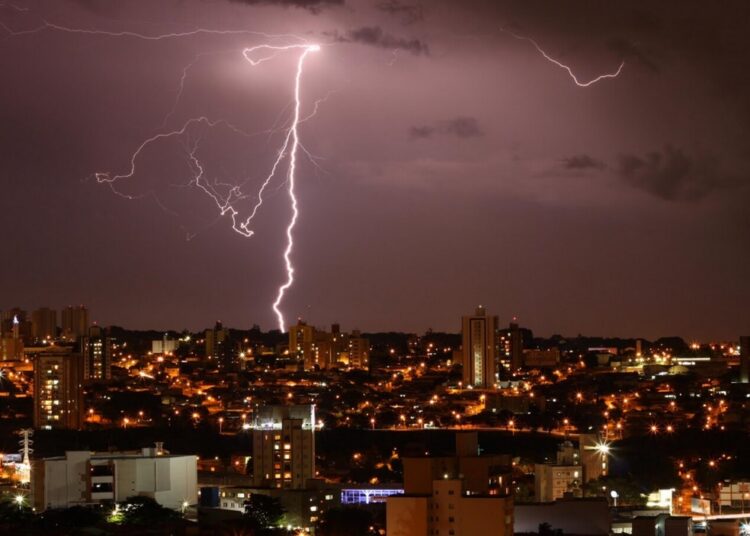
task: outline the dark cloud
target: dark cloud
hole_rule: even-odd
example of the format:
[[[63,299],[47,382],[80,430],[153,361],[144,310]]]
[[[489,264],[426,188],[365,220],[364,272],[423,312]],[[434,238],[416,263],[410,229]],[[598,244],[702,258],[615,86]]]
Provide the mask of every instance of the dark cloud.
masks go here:
[[[228,0],[228,2],[253,6],[262,5],[276,5],[286,7],[304,8],[314,13],[319,13],[324,6],[331,5],[343,5],[346,0]],[[106,0],[68,0],[76,4],[95,13],[113,12],[117,3]]]
[[[563,159],[564,168],[568,170],[588,170],[593,169],[600,170],[605,168],[606,166],[603,162],[592,157],[586,154],[579,154]]]
[[[416,55],[427,55],[429,51],[427,44],[418,39],[410,39],[397,37],[387,33],[379,26],[366,26],[351,30],[344,36],[338,35],[334,35],[334,39],[339,42],[345,42],[358,43],[382,48],[406,50]]]
[[[411,24],[424,20],[424,10],[421,3],[405,3],[398,0],[384,0],[377,5],[377,8],[393,16],[399,17],[403,24]]]
[[[623,38],[616,38],[609,41],[607,44],[609,48],[624,60],[628,62],[635,61],[654,73],[659,73],[661,70],[652,52],[644,50],[643,46]]]
[[[414,126],[409,129],[410,137],[414,139],[423,139],[430,138],[436,131],[436,127],[424,126]]]
[[[277,5],[287,7],[294,7],[306,9],[314,13],[318,13],[321,9],[327,5],[343,5],[346,0],[229,0],[229,2],[250,5]]]
[[[452,119],[438,122],[434,125],[412,126],[409,130],[410,137],[413,139],[425,139],[430,138],[437,134],[453,136],[460,138],[473,138],[485,136],[479,125],[477,119],[472,117],[457,117]]]
[[[624,154],[619,157],[617,170],[621,179],[628,184],[666,201],[697,201],[718,190],[731,186],[734,182],[721,171],[719,159],[711,155],[689,156],[681,149],[667,145],[662,151],[646,153],[643,157],[631,154]]]

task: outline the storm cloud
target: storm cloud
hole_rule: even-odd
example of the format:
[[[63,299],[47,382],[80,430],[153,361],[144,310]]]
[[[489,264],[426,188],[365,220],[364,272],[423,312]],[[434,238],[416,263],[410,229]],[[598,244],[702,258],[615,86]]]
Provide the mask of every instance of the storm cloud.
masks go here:
[[[624,154],[619,156],[617,171],[623,181],[633,187],[644,191],[658,198],[668,201],[697,201],[704,198],[713,192],[730,186],[733,181],[721,172],[719,159],[712,155],[691,156],[681,149],[666,144],[663,150],[650,152],[642,156],[631,154]]]
[[[484,136],[484,133],[480,127],[477,119],[473,117],[457,117],[452,119],[438,122],[432,125],[412,126],[409,130],[410,137],[413,139],[425,139],[430,138],[436,135],[442,135],[453,136],[459,138],[475,138]]]
[[[605,168],[606,166],[603,162],[586,154],[580,154],[565,158],[563,158],[563,167],[568,170],[589,170],[593,169],[600,170]]]
[[[339,42],[357,43],[376,47],[380,48],[404,50],[410,52],[415,55],[425,55],[429,54],[429,50],[428,45],[419,39],[413,38],[412,39],[394,36],[386,32],[379,26],[365,26],[349,31],[344,35],[335,35],[334,39]]]
[[[421,3],[405,3],[398,0],[386,0],[381,2],[377,5],[378,9],[393,16],[400,18],[401,22],[406,25],[421,21],[424,19],[424,10]]]
[[[229,2],[255,6],[260,5],[272,5],[303,8],[315,13],[319,12],[321,8],[327,5],[343,5],[345,0],[229,0]]]

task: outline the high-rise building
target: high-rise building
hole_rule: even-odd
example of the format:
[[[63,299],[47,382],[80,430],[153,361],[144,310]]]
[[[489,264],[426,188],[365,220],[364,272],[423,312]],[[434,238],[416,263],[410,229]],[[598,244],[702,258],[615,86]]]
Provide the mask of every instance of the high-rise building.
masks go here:
[[[489,316],[483,306],[478,306],[474,316],[466,316],[462,317],[463,357],[463,380],[465,385],[477,387],[492,387],[496,382],[496,362],[497,358],[496,335],[498,320],[496,316]]]
[[[584,483],[597,479],[608,474],[609,465],[610,449],[608,443],[600,439],[598,434],[579,434],[579,457],[583,470]]]
[[[362,368],[367,368],[369,364],[369,354],[370,348],[369,339],[361,337],[361,333],[355,330],[349,338],[348,344],[349,360],[349,364],[351,367]]]
[[[523,340],[521,331],[519,325],[515,322],[511,322],[509,326],[510,360],[511,370],[519,370],[523,365]]]
[[[740,383],[746,383],[750,382],[750,336],[740,336]]]
[[[70,340],[75,340],[86,335],[89,325],[89,313],[87,308],[83,305],[77,306],[69,306],[61,311],[61,329],[63,337]]]
[[[23,340],[21,337],[20,326],[21,324],[17,316],[14,316],[11,322],[11,326],[10,331],[4,334],[0,339],[0,358],[3,360],[10,360],[17,361],[23,359]]]
[[[477,432],[459,434],[456,439],[457,452],[455,457],[404,458],[404,495],[390,495],[386,500],[386,513],[388,533],[412,536],[452,535],[469,536],[512,536],[514,523],[514,508],[511,493],[511,456],[478,456]]]
[[[42,307],[32,312],[31,317],[32,327],[31,325],[32,337],[35,341],[40,341],[50,339],[55,339],[57,336],[57,312],[54,310],[47,307]]]
[[[27,312],[19,307],[15,307],[11,309],[4,311],[0,314],[0,338],[9,339],[14,339],[22,343],[24,342],[28,343],[31,339],[31,323],[28,318]]]
[[[15,326],[24,323],[27,319],[27,312],[17,307],[0,312],[0,333],[7,335],[11,333]]]
[[[305,369],[312,369],[316,364],[315,354],[314,350],[316,329],[299,318],[297,324],[289,327],[289,354],[304,364]]]
[[[52,429],[65,428],[80,429],[83,421],[83,360],[81,355],[77,353],[63,353],[59,351],[41,352],[34,359],[34,428]]]
[[[206,358],[210,361],[214,361],[218,367],[227,370],[234,370],[238,364],[238,357],[234,350],[228,329],[222,327],[222,323],[217,321],[213,329],[209,329],[205,331],[205,350]]]
[[[81,351],[84,360],[83,379],[89,381],[105,381],[111,379],[112,343],[105,328],[96,325],[90,327],[86,336],[81,338]]]
[[[265,406],[260,408],[256,416],[253,433],[253,482],[255,486],[286,489],[304,489],[308,481],[315,477],[315,442],[314,438],[315,422],[314,405],[295,405],[293,406]]]

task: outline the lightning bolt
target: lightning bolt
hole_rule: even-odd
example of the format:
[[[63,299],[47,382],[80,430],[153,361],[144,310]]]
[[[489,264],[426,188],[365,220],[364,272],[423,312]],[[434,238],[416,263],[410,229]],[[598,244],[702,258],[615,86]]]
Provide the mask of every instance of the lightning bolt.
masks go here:
[[[248,62],[255,66],[271,58],[263,58],[259,60],[253,60],[251,54],[259,49],[280,50],[285,50],[302,47],[302,52],[298,59],[295,79],[294,98],[294,113],[292,122],[279,155],[274,163],[272,170],[261,188],[261,193],[269,183],[288,146],[291,138],[291,147],[289,151],[289,165],[287,178],[288,190],[292,211],[292,216],[286,229],[287,243],[284,256],[287,278],[285,282],[278,288],[277,297],[272,307],[277,317],[280,331],[285,332],[286,326],[283,314],[280,309],[285,293],[292,285],[294,281],[294,268],[290,258],[294,247],[293,233],[299,214],[297,197],[295,193],[297,152],[300,145],[298,127],[301,121],[301,83],[305,59],[310,52],[316,52],[320,50],[320,45],[312,45],[291,45],[284,47],[274,47],[266,45],[245,49],[243,53]],[[260,194],[258,200],[251,217],[263,202]],[[318,109],[317,104],[313,113]]]
[[[249,238],[254,235],[251,225],[263,204],[266,191],[284,162],[288,160],[285,183],[290,202],[292,214],[286,228],[286,245],[283,256],[286,274],[283,284],[279,287],[272,307],[281,331],[286,331],[286,323],[281,308],[284,296],[294,283],[294,267],[292,261],[294,245],[294,231],[299,215],[298,199],[295,190],[297,179],[298,153],[301,149],[317,167],[314,159],[300,141],[299,125],[315,116],[319,106],[330,94],[314,103],[313,110],[306,116],[302,115],[301,86],[305,62],[309,54],[321,50],[320,45],[309,43],[301,37],[289,34],[270,34],[248,30],[220,30],[201,28],[186,31],[152,35],[129,31],[111,31],[63,26],[41,19],[42,23],[30,29],[15,30],[0,21],[0,27],[11,37],[20,37],[47,31],[115,38],[129,38],[147,41],[158,41],[207,35],[218,36],[260,36],[273,43],[244,48],[241,55],[254,68],[286,51],[296,50],[300,52],[296,64],[293,94],[294,109],[291,123],[280,130],[287,132],[268,174],[255,195],[255,201],[249,214],[243,218],[238,203],[251,196],[241,191],[244,184],[220,184],[230,188],[224,196],[217,190],[218,182],[211,182],[206,176],[206,171],[198,156],[200,136],[187,151],[188,163],[193,178],[186,184],[171,186],[194,186],[208,196],[215,204],[220,217],[229,216],[232,222],[232,229],[243,237]],[[221,126],[247,137],[263,133],[271,135],[279,131],[275,124],[268,130],[253,134],[248,133],[223,120],[199,116],[188,119],[181,127],[157,133],[143,141],[130,156],[129,169],[125,173],[94,172],[97,183],[107,185],[113,193],[128,200],[140,199],[150,194],[162,209],[169,212],[154,191],[136,195],[123,192],[117,187],[120,181],[131,179],[137,174],[137,160],[149,146],[167,139],[189,136],[199,127],[210,129]],[[170,109],[163,119],[161,128],[164,129],[176,110],[183,93],[189,72],[202,57],[211,54],[222,54],[230,51],[199,53],[183,68],[175,98]],[[0,7],[9,7],[22,12],[15,5],[0,3]]]
[[[504,28],[500,28],[500,31],[507,33],[518,40],[526,41],[532,44],[540,54],[549,62],[566,71],[575,84],[580,87],[588,87],[593,85],[602,80],[615,78],[619,76],[625,64],[624,59],[620,64],[616,71],[600,75],[588,81],[581,81],[575,74],[571,68],[551,56],[541,48],[541,46],[533,39],[529,37],[517,34]]]
[[[292,34],[271,34],[249,30],[221,30],[206,28],[198,28],[190,30],[153,35],[130,31],[111,31],[96,29],[88,29],[64,26],[41,19],[41,24],[26,30],[14,30],[0,22],[0,26],[11,36],[21,36],[34,34],[46,31],[55,31],[68,33],[119,38],[131,38],[149,41],[158,41],[191,37],[202,35],[227,36],[258,36],[270,39],[291,39],[304,43],[304,39]],[[8,4],[6,5],[20,11],[29,11],[9,4]]]
[[[188,155],[194,178],[188,183],[197,187],[213,200],[221,216],[227,215],[231,218],[233,230],[248,239],[254,235],[251,225],[264,201],[264,194],[284,161],[288,159],[289,163],[286,178],[287,191],[293,213],[286,229],[287,243],[283,254],[286,273],[286,279],[278,289],[272,308],[276,316],[279,328],[282,332],[286,330],[286,323],[280,307],[286,292],[294,282],[294,267],[292,261],[292,254],[294,246],[293,233],[299,214],[298,200],[295,191],[298,153],[300,149],[306,152],[299,139],[299,125],[315,116],[319,106],[328,96],[315,102],[312,112],[303,117],[302,112],[301,86],[304,64],[309,53],[319,51],[321,47],[316,44],[271,45],[264,44],[243,49],[243,56],[251,66],[255,67],[274,58],[278,53],[296,49],[301,51],[297,61],[294,83],[294,108],[291,124],[286,130],[286,135],[269,172],[256,195],[256,201],[248,217],[242,218],[234,203],[246,198],[241,189],[242,185],[232,186],[226,196],[221,196],[205,177],[205,170],[197,155],[199,143],[194,144]],[[135,177],[138,158],[149,145],[164,139],[185,135],[193,125],[202,124],[210,128],[221,125],[244,136],[253,136],[222,120],[211,120],[203,115],[186,121],[181,128],[156,134],[142,142],[131,156],[129,171],[114,175],[107,172],[94,173],[97,182],[108,185],[114,193],[127,199],[135,199],[139,197],[124,193],[115,186],[118,181]],[[185,74],[195,60],[183,70],[178,97],[184,86]],[[254,54],[260,51],[272,53],[256,58]]]

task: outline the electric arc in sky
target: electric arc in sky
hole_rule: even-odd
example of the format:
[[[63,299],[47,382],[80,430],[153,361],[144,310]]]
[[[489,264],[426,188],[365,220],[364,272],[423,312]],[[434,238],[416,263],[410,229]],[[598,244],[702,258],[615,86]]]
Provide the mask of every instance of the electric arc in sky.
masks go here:
[[[286,246],[283,254],[286,276],[284,282],[278,287],[276,298],[272,305],[279,329],[283,332],[287,329],[281,306],[284,296],[294,282],[294,270],[292,255],[294,245],[293,232],[299,216],[298,200],[295,191],[298,155],[300,149],[310,156],[300,141],[298,126],[316,115],[319,105],[326,97],[315,102],[312,112],[302,117],[301,84],[305,61],[309,53],[321,51],[320,45],[308,43],[302,38],[289,34],[276,35],[247,30],[219,30],[200,28],[188,31],[151,35],[128,31],[112,31],[76,28],[56,24],[42,19],[42,23],[28,30],[14,30],[0,21],[0,27],[13,37],[17,37],[50,31],[116,38],[128,38],[150,41],[158,41],[202,35],[233,36],[260,36],[274,43],[280,40],[295,40],[293,44],[263,44],[241,49],[244,58],[253,68],[273,59],[279,54],[289,51],[299,51],[294,78],[293,95],[294,108],[291,123],[286,129],[286,135],[268,174],[254,196],[242,191],[244,184],[234,185],[223,196],[206,177],[204,168],[197,156],[200,137],[188,152],[188,163],[193,175],[187,185],[196,187],[214,201],[220,217],[229,216],[232,222],[232,229],[244,237],[249,238],[255,235],[251,225],[262,206],[267,188],[279,174],[279,169],[285,161],[287,165],[285,181],[292,213],[286,228]],[[145,139],[130,156],[128,172],[123,173],[97,172],[93,175],[98,183],[107,185],[118,196],[131,200],[151,196],[161,208],[168,211],[153,192],[135,195],[126,193],[117,188],[117,182],[135,177],[137,170],[137,161],[146,148],[165,139],[190,135],[200,126],[210,129],[221,126],[243,136],[252,136],[223,119],[213,120],[205,116],[196,116],[185,121],[182,127],[158,133]],[[200,53],[183,68],[174,104],[162,121],[162,130],[174,113],[182,95],[188,71],[203,56],[210,53]],[[241,216],[243,206],[250,197],[256,198],[247,216]],[[267,133],[278,132],[272,127]]]
[[[552,57],[532,38],[517,34],[504,28],[500,28],[501,31],[507,33],[516,39],[529,42],[533,45],[543,58],[560,68],[566,71],[575,84],[580,87],[588,87],[605,79],[615,78],[619,76],[625,64],[623,59],[615,72],[599,75],[592,79],[587,81],[581,81],[569,66]]]
[[[265,191],[278,174],[279,168],[284,161],[288,162],[285,184],[289,196],[292,214],[286,229],[287,243],[283,254],[286,274],[285,282],[278,288],[276,298],[272,305],[279,328],[283,333],[286,329],[286,322],[280,307],[286,292],[294,283],[294,268],[291,257],[294,245],[293,232],[299,215],[298,202],[295,191],[298,153],[301,146],[298,125],[315,115],[320,101],[316,101],[314,109],[307,117],[301,117],[301,86],[304,64],[309,53],[320,51],[320,44],[302,44],[278,45],[263,44],[243,49],[242,55],[253,68],[272,59],[279,53],[292,50],[299,50],[294,81],[294,106],[291,124],[286,130],[286,135],[268,174],[255,195],[255,201],[249,215],[243,218],[239,215],[242,209],[239,204],[249,196],[242,191],[242,185],[234,185],[224,197],[204,178],[204,169],[196,154],[199,142],[195,143],[189,153],[189,160],[194,176],[190,183],[201,190],[213,200],[221,216],[229,215],[234,231],[247,238],[254,236],[251,224],[263,204]],[[116,186],[117,181],[134,177],[136,170],[136,161],[144,149],[151,144],[162,139],[185,135],[194,124],[201,124],[211,127],[222,125],[243,135],[247,134],[223,120],[213,121],[204,116],[188,119],[180,129],[157,134],[145,140],[131,156],[129,172],[123,174],[113,175],[108,172],[99,172],[95,174],[97,182],[108,185],[118,195],[130,199],[135,198],[118,190]],[[270,55],[260,55],[268,51]],[[184,73],[180,87],[184,82]]]

